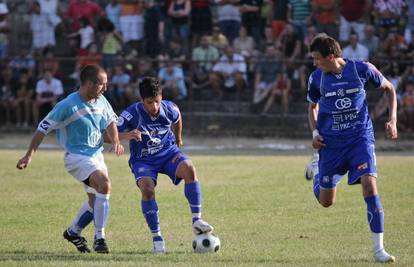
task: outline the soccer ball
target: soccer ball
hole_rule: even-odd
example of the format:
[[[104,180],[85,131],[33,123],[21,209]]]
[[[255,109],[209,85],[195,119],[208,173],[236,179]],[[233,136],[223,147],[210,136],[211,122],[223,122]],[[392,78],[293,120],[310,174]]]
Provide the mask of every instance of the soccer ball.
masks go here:
[[[212,233],[204,233],[202,234],[193,236],[193,240],[192,245],[194,252],[198,253],[202,253],[217,252],[220,248],[220,240],[216,234]]]

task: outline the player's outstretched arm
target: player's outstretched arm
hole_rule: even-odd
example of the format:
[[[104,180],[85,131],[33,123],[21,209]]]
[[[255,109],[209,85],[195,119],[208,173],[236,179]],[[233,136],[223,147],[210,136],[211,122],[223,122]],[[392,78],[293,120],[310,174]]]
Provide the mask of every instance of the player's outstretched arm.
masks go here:
[[[398,138],[397,123],[397,99],[396,92],[393,85],[387,80],[386,79],[383,83],[382,87],[385,91],[387,93],[388,101],[388,108],[389,112],[388,120],[385,124],[385,128],[387,137],[391,139],[396,139]]]
[[[308,110],[308,118],[309,126],[312,132],[312,136],[313,138],[312,143],[312,147],[315,149],[319,149],[323,146],[326,146],[323,142],[323,137],[321,136],[316,128],[316,124],[318,111],[319,107],[318,104],[313,103],[309,103]]]
[[[135,129],[128,132],[120,132],[119,135],[119,139],[122,140],[131,140],[140,141],[142,140],[141,133],[138,129]]]
[[[115,120],[109,124],[110,125],[106,128],[106,132],[108,139],[109,137],[110,142],[112,145],[111,151],[114,151],[117,156],[119,156],[123,154],[124,150],[124,148],[120,142],[117,128]]]
[[[27,167],[30,163],[32,159],[34,153],[43,140],[45,135],[42,132],[38,131],[37,130],[32,138],[32,139],[28,149],[26,153],[18,162],[16,166],[17,168],[21,170]]]
[[[140,141],[142,140],[141,133],[138,129],[135,129],[128,132],[118,132],[119,140],[133,140]],[[111,140],[106,131],[105,130],[103,137],[105,143],[111,143]]]

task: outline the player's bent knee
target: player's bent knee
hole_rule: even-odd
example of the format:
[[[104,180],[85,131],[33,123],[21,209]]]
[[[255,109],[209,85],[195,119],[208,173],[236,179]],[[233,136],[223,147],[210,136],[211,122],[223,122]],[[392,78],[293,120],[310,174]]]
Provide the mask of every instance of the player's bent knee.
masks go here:
[[[89,181],[90,180],[91,187],[95,188],[95,189],[98,193],[105,194],[110,194],[111,192],[111,182],[108,176],[103,172],[99,170],[98,170],[91,174]]]
[[[146,200],[154,199],[155,197],[155,191],[154,187],[150,187],[148,186],[146,187],[140,187],[140,188],[142,195],[143,199]]]
[[[181,178],[184,179],[185,182],[193,182],[198,179],[196,179],[196,169],[192,162],[188,160],[181,162],[177,171],[176,175]]]

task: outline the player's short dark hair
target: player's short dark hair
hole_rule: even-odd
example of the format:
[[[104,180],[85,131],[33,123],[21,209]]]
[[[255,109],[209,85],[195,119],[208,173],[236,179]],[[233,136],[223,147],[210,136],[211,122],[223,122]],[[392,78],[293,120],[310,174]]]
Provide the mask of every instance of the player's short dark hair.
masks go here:
[[[143,99],[153,97],[155,97],[159,95],[162,95],[162,88],[160,84],[159,80],[153,77],[144,77],[139,84],[139,89],[140,95]]]
[[[323,57],[327,57],[328,55],[332,54],[336,57],[341,57],[342,55],[342,51],[339,43],[333,38],[324,33],[319,33],[321,34],[316,35],[313,39],[310,46],[310,52],[319,52]]]
[[[97,65],[87,65],[81,69],[80,73],[80,77],[81,85],[82,85],[87,81],[91,81],[96,84],[97,83],[99,82],[99,78],[98,77],[100,73],[105,73],[104,69]]]

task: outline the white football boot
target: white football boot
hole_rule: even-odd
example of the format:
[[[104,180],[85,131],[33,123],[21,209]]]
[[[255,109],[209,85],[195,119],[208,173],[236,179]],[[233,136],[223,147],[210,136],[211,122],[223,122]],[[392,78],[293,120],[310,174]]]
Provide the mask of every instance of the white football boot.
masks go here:
[[[166,250],[165,243],[165,241],[154,241],[153,244],[153,253],[156,254],[165,254]]]
[[[200,219],[199,219],[192,224],[194,234],[198,235],[204,233],[212,232],[214,229],[215,228],[206,222]]]
[[[384,263],[388,263],[395,262],[395,257],[389,254],[383,249],[379,250],[374,253],[374,258],[376,262]]]
[[[311,158],[306,167],[305,172],[305,176],[306,180],[312,180],[314,176],[314,175],[318,174],[319,171],[318,166],[319,159],[319,155],[318,153],[314,153]]]

